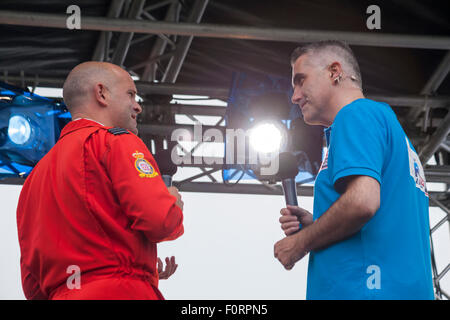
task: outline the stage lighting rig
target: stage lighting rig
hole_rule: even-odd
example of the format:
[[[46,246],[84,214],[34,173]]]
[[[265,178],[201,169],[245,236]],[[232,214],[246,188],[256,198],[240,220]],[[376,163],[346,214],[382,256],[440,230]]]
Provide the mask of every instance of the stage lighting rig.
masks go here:
[[[71,118],[63,103],[34,94],[26,90],[0,82],[0,178],[13,177],[26,177],[41,158],[53,147],[57,140],[63,126],[69,122]]]
[[[262,174],[262,170],[267,166],[267,159],[279,159],[279,154],[290,152],[297,160],[299,172],[295,178],[297,183],[314,180],[320,166],[323,154],[323,127],[305,125],[303,121],[300,108],[291,103],[292,89],[290,79],[254,74],[247,74],[240,73],[234,74],[226,116],[226,124],[227,130],[242,130],[246,132],[245,143],[245,157],[235,157],[235,159],[246,159],[244,163],[224,164],[223,177],[226,183],[231,180],[250,179],[257,179],[274,183],[282,179],[276,174]],[[239,136],[235,137],[227,134],[225,143],[226,155],[232,150],[235,154],[239,152],[238,142]],[[266,156],[266,163],[262,163],[261,158],[262,154]],[[259,155],[254,157],[255,152]]]

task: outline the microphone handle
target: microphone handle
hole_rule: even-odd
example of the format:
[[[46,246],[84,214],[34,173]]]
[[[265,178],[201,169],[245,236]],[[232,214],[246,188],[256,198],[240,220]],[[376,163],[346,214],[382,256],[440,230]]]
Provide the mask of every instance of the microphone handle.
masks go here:
[[[286,204],[289,205],[298,206],[297,196],[297,192],[295,180],[294,178],[290,178],[286,179],[282,179],[282,185],[284,193]]]
[[[168,187],[172,186],[172,176],[168,175],[162,174],[162,178],[166,186]]]
[[[298,206],[297,194],[297,190],[295,180],[294,178],[290,178],[286,179],[282,179],[282,185],[284,193],[286,204],[287,205]],[[301,228],[302,230],[302,225],[300,222],[299,227],[299,232]]]

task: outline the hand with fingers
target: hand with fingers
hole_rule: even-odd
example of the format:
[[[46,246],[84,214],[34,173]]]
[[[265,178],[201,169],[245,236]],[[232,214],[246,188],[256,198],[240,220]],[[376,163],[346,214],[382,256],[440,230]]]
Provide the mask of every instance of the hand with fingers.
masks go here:
[[[171,186],[167,188],[170,194],[176,197],[177,201],[176,200],[176,204],[182,211],[184,207],[184,203],[178,189],[176,188],[177,187]]]
[[[287,237],[277,242],[274,246],[274,255],[287,270],[289,270],[293,268],[296,262],[303,258],[307,253],[304,247],[304,240],[300,231],[300,223],[303,229],[313,223],[313,217],[310,212],[297,206],[287,205],[287,208],[280,209],[281,216],[279,220],[282,229]]]
[[[160,280],[168,279],[170,276],[174,274],[178,266],[175,262],[175,258],[173,255],[171,258],[167,257],[165,258],[166,266],[165,270],[163,270],[163,263],[162,261],[159,257],[157,263],[157,268]]]
[[[301,237],[304,233],[300,232],[295,234],[288,236],[277,242],[274,246],[274,255],[287,270],[291,270],[294,266],[296,262],[300,260],[308,253],[305,249],[304,239]]]
[[[302,208],[295,206],[287,205],[287,207],[280,210],[281,216],[279,222],[281,223],[281,227],[284,232],[286,236],[292,235],[300,230],[300,223],[304,227],[306,227],[313,223],[313,218],[312,214],[308,211]]]

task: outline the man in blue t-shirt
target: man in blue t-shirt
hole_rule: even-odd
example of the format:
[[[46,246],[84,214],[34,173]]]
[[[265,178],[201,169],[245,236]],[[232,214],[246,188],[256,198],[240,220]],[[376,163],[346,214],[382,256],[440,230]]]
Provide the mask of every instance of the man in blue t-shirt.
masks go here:
[[[295,50],[292,55],[292,82],[294,90],[292,101],[301,108],[305,123],[326,126],[327,151],[315,183],[313,215],[301,208],[290,206],[281,210],[281,226],[287,237],[277,242],[274,249],[275,255],[288,271],[309,252],[307,299],[434,299],[430,255],[428,201],[424,172],[417,154],[389,105],[364,98],[359,67],[352,51],[346,44],[338,41],[325,41],[306,45]],[[299,222],[302,226],[299,232]]]

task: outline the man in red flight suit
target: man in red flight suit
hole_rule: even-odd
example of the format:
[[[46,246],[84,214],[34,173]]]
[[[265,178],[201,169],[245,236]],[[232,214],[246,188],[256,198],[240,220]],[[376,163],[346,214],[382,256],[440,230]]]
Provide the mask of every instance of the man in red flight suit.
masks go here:
[[[157,242],[176,239],[183,234],[183,203],[176,188],[165,186],[154,158],[137,134],[136,115],[143,110],[135,100],[136,90],[134,82],[126,71],[112,63],[86,62],[75,67],[66,79],[63,90],[64,99],[74,120],[65,126],[57,143],[37,165],[26,180],[21,193],[17,210],[18,233],[21,252],[21,266],[23,290],[27,299],[164,299],[158,289],[159,274],[163,279],[169,277],[177,267],[174,258],[166,259],[167,269],[162,273],[162,263],[157,257]]]

